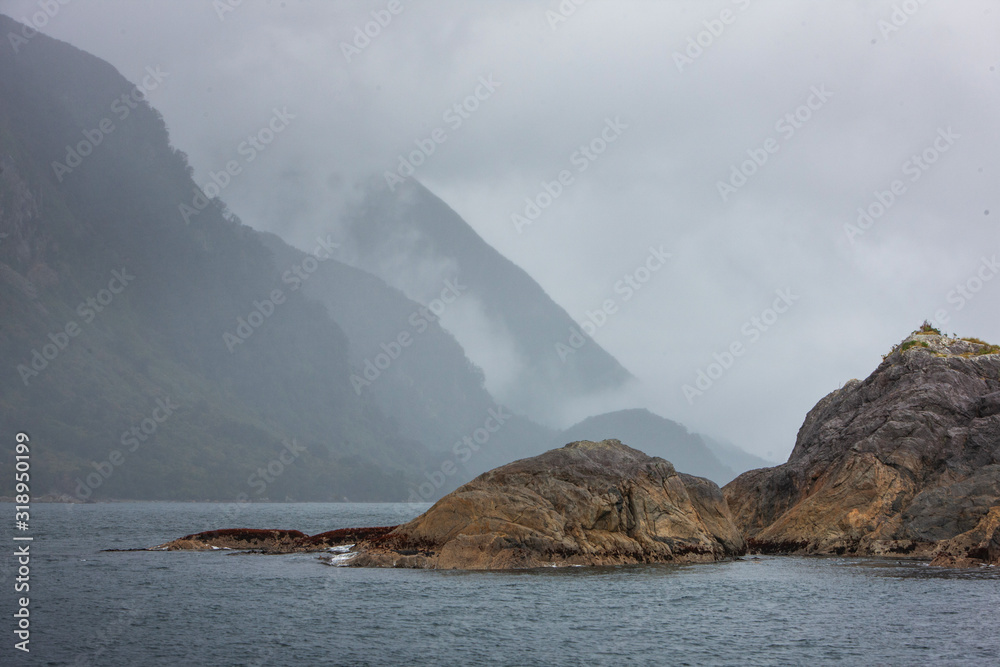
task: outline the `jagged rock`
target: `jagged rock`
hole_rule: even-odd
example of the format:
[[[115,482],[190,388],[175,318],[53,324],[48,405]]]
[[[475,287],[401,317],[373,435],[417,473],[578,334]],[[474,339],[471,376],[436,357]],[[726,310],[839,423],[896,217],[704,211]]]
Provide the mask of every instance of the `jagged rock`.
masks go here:
[[[876,371],[864,381],[853,380],[821,400],[806,417],[788,462],[778,467],[747,472],[722,489],[751,551],[900,556],[930,558],[946,551],[956,557],[987,561],[974,538],[961,541],[956,537],[976,528],[1000,501],[1000,353],[1000,349],[973,339],[958,339],[916,331],[888,354]]]
[[[973,529],[956,536],[940,545],[938,554],[930,564],[935,565],[958,567],[970,567],[984,562],[1000,566],[1000,505],[992,508],[977,524]]]
[[[482,569],[506,569],[558,565],[597,565],[683,561],[710,561],[743,554],[745,545],[733,521],[719,488],[709,480],[678,473],[668,461],[646,455],[615,440],[596,442],[582,441],[498,468],[484,474],[445,497],[424,514],[385,535],[358,545],[352,566]]]

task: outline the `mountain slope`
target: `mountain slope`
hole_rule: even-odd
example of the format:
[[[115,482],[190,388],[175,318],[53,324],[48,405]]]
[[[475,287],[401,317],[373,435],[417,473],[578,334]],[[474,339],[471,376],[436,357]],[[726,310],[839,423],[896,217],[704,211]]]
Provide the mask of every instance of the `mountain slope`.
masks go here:
[[[352,386],[360,396],[371,397],[407,437],[421,441],[431,453],[429,467],[420,471],[420,482],[407,495],[420,500],[432,500],[485,471],[511,461],[541,453],[552,434],[551,430],[504,410],[483,386],[483,372],[471,362],[453,336],[441,327],[435,314],[374,276],[333,259],[324,260],[312,273],[294,272],[305,263],[309,255],[291,247],[272,234],[259,235],[273,253],[278,266],[293,267],[285,276],[293,286],[301,282],[303,294],[325,305],[332,319],[343,329],[349,342],[348,358],[352,367]],[[501,414],[502,424],[485,439],[483,427],[493,414]],[[296,277],[300,274],[309,276],[303,280]]]
[[[347,231],[355,264],[405,292],[410,298],[428,305],[439,295],[447,281],[458,278],[465,289],[463,296],[444,310],[443,325],[452,331],[474,362],[485,369],[488,388],[500,400],[537,421],[551,422],[553,412],[573,399],[620,388],[632,377],[615,359],[591,339],[571,354],[559,355],[556,344],[566,345],[577,325],[530,276],[483,241],[461,217],[419,183],[411,180],[392,191],[380,184],[370,185],[363,204],[349,216]]]
[[[755,469],[774,466],[777,462],[766,459],[750,453],[731,443],[700,434],[701,439],[716,458],[737,473]]]
[[[280,269],[256,233],[229,217],[216,199],[185,221],[179,205],[195,205],[195,187],[183,154],[171,149],[161,116],[144,102],[135,103],[135,88],[105,62],[39,34],[18,50],[0,49],[0,263],[0,354],[6,362],[0,377],[0,419],[5,432],[26,430],[39,445],[33,461],[34,490],[69,493],[80,497],[370,499],[404,498],[431,460],[425,445],[402,435],[371,398],[353,392],[347,339],[321,306],[282,283]],[[0,15],[0,34],[19,29],[18,23]]]
[[[434,499],[482,471],[540,451],[552,432],[506,410],[484,389],[482,373],[432,313],[376,277],[337,261],[334,239],[320,239],[312,256],[239,223],[218,200],[205,200],[192,181],[185,156],[171,148],[161,116],[131,96],[136,89],[104,62],[41,35],[15,53],[7,50],[0,57],[0,335],[0,352],[10,365],[0,376],[0,423],[48,442],[35,464],[41,489],[83,498]],[[17,29],[9,19],[0,16],[0,29]]]
[[[432,315],[421,311],[421,306],[374,276],[333,259],[323,261],[313,273],[291,271],[286,277],[293,286],[301,281],[303,294],[325,305],[330,316],[344,332],[349,342],[348,357],[352,368],[353,390],[358,394],[376,397],[383,410],[397,421],[403,431],[424,442],[448,442],[472,428],[477,417],[496,405],[495,401],[484,388],[482,374],[466,357],[464,351],[451,334],[442,329]],[[274,234],[261,234],[261,239],[274,254],[276,265],[284,267],[298,267],[308,258],[307,254],[289,246]],[[406,346],[398,344],[402,333]],[[302,281],[298,274],[308,277]]]

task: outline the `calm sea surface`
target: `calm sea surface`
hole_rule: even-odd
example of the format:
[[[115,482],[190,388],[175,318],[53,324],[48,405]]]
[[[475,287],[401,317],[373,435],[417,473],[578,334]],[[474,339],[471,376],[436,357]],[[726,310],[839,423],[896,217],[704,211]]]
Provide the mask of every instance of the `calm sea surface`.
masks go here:
[[[152,546],[192,532],[221,527],[295,528],[311,533],[352,526],[395,524],[415,516],[428,506],[393,504],[213,504],[125,503],[85,505],[35,504],[31,511],[31,656],[13,650],[14,562],[11,529],[4,529],[5,555],[0,563],[0,607],[4,614],[0,664],[69,665],[525,665],[640,664],[644,665],[909,664],[1000,665],[1000,568],[954,571],[897,561],[771,557],[705,565],[551,569],[495,573],[362,569],[326,566],[315,554],[278,556],[166,552],[101,553],[101,549]],[[0,516],[14,517],[13,505],[1,504]]]

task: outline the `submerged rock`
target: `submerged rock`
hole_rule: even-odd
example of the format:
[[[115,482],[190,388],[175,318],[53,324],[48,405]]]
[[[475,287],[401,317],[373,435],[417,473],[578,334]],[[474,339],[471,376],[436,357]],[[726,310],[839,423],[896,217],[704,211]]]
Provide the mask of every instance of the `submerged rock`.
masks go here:
[[[710,561],[741,555],[746,548],[719,488],[709,480],[678,473],[667,460],[651,457],[616,440],[598,442],[582,441],[494,469],[447,495],[421,516],[383,535],[358,544],[351,566],[481,569],[505,569],[560,565],[600,565],[641,563]]]
[[[806,417],[788,462],[780,466],[747,472],[725,486],[723,492],[752,552],[881,555],[936,559],[934,563],[963,565],[1000,562],[997,528],[1000,504],[1000,349],[974,339],[954,339],[923,329],[894,348],[875,372],[864,381],[853,380],[820,401]]]

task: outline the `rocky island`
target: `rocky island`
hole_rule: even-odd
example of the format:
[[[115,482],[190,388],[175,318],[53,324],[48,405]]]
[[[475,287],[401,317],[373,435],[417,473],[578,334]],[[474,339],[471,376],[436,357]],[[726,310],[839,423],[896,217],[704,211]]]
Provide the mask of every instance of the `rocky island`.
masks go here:
[[[612,439],[599,442],[581,441],[489,471],[444,497],[422,515],[402,526],[364,529],[346,529],[309,537],[300,531],[239,529],[198,533],[154,548],[161,550],[224,549],[249,549],[271,553],[314,551],[355,544],[351,566],[463,569],[507,569],[559,565],[598,565],[665,562],[705,562],[736,556],[745,552],[745,543],[734,523],[719,486],[709,480],[676,472],[669,461],[647,455]]]
[[[676,472],[671,463],[628,447],[617,440],[575,442],[532,458],[517,461],[486,473],[441,499],[428,512],[384,535],[360,544],[351,565],[394,567],[482,569],[505,569],[560,565],[599,565],[668,562],[713,561],[742,554],[746,548],[718,486],[709,480]]]
[[[751,552],[883,556],[932,559],[932,564],[962,566],[1000,562],[1000,348],[976,339],[949,338],[926,324],[887,354],[879,367],[864,381],[853,380],[824,398],[808,413],[788,462],[777,467],[746,472],[725,486],[723,492]]]

